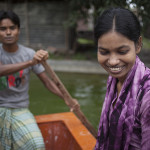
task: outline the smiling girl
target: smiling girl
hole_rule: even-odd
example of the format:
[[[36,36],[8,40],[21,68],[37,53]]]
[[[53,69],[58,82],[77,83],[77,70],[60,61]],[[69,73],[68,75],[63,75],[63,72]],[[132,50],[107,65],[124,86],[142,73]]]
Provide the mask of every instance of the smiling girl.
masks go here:
[[[118,8],[112,8],[105,11],[97,20],[95,27],[95,35],[97,42],[98,50],[97,54],[99,62],[104,69],[108,72],[109,76],[107,83],[107,89],[106,96],[104,102],[99,125],[97,141],[95,148],[95,150],[148,150],[150,147],[150,95],[150,69],[145,66],[140,60],[137,55],[140,51],[142,46],[142,38],[140,32],[140,24],[136,16],[130,11],[126,9]]]

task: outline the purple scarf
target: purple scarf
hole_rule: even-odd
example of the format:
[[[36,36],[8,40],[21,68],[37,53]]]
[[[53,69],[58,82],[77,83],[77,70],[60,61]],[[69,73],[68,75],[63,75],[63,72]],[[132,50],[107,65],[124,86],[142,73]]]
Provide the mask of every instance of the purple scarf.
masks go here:
[[[147,91],[147,86],[145,86],[146,81],[150,79],[150,70],[142,63],[138,57],[137,57],[134,65],[130,71],[122,87],[121,91],[109,120],[109,112],[110,108],[115,92],[115,90],[117,79],[110,76],[109,77],[107,83],[107,90],[105,100],[103,106],[100,122],[99,127],[97,140],[95,148],[95,150],[128,150],[130,142],[132,131],[133,133],[133,126],[135,122],[135,118],[140,108],[141,101],[145,92]],[[109,140],[109,145],[108,143]]]

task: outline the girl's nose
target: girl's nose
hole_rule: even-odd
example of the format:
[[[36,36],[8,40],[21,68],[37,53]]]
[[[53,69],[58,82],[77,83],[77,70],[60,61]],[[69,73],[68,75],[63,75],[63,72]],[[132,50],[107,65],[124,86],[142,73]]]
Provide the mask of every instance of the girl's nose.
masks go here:
[[[109,65],[113,66],[118,65],[119,61],[118,57],[115,55],[111,55],[108,60]]]

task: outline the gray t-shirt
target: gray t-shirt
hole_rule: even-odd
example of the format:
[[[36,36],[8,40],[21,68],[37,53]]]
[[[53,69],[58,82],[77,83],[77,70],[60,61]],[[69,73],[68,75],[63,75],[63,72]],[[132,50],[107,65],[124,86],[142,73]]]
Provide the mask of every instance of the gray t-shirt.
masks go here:
[[[29,103],[29,94],[28,96],[29,84],[30,74],[31,70],[36,74],[38,74],[44,71],[44,67],[40,64],[38,64],[31,67],[29,67],[11,75],[5,76],[0,77],[0,107],[15,108],[21,108],[28,107]],[[0,45],[0,62],[3,64],[11,64],[28,61],[32,59],[35,53],[36,52],[32,49],[19,45],[18,51],[10,53],[6,51],[2,48],[2,45]]]

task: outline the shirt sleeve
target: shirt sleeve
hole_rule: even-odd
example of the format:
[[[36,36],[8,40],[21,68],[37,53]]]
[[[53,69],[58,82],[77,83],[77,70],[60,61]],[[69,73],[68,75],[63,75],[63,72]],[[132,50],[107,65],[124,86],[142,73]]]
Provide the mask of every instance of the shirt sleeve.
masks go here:
[[[42,64],[37,64],[35,65],[34,65],[32,69],[35,74],[39,74],[44,71],[45,71],[45,70]]]
[[[141,108],[140,112],[141,110],[141,150],[146,150],[150,149],[150,89],[144,96],[142,100]]]
[[[32,67],[32,71],[36,74],[40,74],[41,72],[45,71],[45,70],[42,64],[38,63],[40,64],[37,64],[33,66]],[[34,56],[35,52],[33,49],[29,48],[26,50],[26,53],[28,53],[29,59],[30,60],[32,60]],[[27,52],[27,50],[28,50],[28,51]]]

